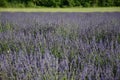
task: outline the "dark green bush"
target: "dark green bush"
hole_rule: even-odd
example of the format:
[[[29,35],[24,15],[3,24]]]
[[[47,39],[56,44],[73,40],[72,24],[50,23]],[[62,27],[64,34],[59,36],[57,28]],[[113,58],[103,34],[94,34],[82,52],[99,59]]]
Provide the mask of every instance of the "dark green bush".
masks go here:
[[[78,6],[87,7],[100,7],[98,6],[102,7],[104,7],[108,6],[106,7],[111,6],[120,6],[120,0],[0,0],[0,7],[35,7],[39,6],[50,7],[74,7]]]
[[[0,7],[7,7],[8,5],[7,1],[5,0],[0,0]]]
[[[29,7],[35,7],[36,5],[31,1],[29,1],[26,6]]]

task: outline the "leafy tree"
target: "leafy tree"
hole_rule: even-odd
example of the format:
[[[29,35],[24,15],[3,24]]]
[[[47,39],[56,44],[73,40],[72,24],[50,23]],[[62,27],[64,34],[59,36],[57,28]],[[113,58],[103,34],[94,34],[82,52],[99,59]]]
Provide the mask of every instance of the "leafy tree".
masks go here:
[[[120,6],[120,0],[114,0],[114,4],[116,5],[113,6]]]
[[[0,0],[0,7],[12,7],[10,6],[16,7],[16,6],[20,7],[20,5],[22,5],[28,7],[42,6],[47,7],[73,7],[77,6],[90,7],[94,7],[101,6],[99,7],[112,6],[120,6],[120,0]]]
[[[0,7],[7,7],[8,3],[7,4],[7,0],[0,0]]]

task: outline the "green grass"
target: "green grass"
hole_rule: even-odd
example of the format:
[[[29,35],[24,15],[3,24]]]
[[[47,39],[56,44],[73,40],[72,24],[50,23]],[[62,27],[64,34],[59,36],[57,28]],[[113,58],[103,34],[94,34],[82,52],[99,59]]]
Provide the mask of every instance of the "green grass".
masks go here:
[[[81,8],[78,7],[74,8],[0,8],[0,12],[120,12],[120,7],[99,7],[95,8],[97,7],[93,8],[95,7],[91,8]]]

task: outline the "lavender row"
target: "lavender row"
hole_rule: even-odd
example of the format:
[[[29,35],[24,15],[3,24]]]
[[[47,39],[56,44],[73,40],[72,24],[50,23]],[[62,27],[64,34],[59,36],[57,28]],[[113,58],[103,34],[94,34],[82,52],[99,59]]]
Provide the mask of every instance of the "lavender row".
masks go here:
[[[11,13],[3,12],[5,13],[0,13],[0,78],[3,80],[39,80],[119,80],[120,78],[119,73],[120,75],[120,13],[116,12],[112,13]]]

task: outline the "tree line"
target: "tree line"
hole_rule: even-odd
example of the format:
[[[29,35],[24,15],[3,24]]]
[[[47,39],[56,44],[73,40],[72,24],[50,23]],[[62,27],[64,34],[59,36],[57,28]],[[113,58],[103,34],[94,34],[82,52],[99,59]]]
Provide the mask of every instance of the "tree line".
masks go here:
[[[0,0],[0,7],[107,7],[116,6],[120,6],[120,0]]]

